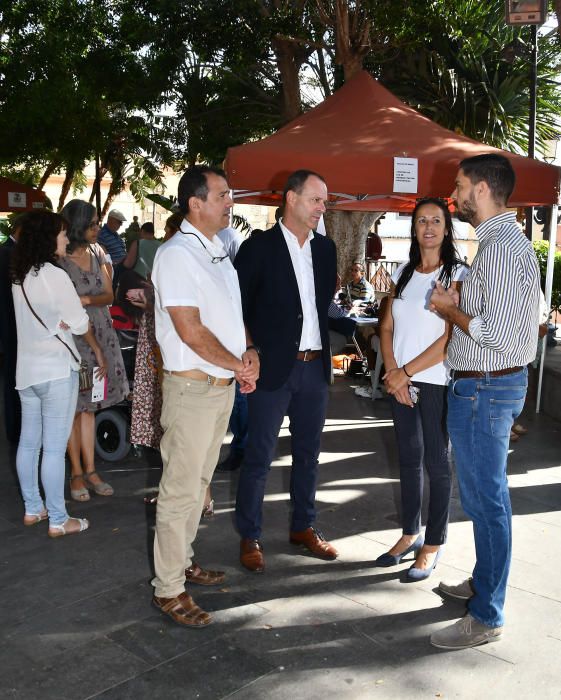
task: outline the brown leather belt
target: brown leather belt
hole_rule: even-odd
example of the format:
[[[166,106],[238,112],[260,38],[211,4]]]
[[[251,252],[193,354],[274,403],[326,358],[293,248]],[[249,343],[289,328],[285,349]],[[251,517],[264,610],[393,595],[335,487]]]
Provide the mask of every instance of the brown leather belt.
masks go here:
[[[515,367],[485,372],[483,371],[470,371],[452,370],[453,379],[470,378],[481,378],[486,376],[495,377],[503,376],[519,372],[524,368],[520,366],[519,367]]]
[[[234,382],[234,378],[220,378],[209,375],[199,370],[193,369],[192,370],[174,371],[164,370],[164,374],[192,379],[192,380],[206,383],[213,386],[229,386]]]
[[[320,358],[322,354],[322,350],[306,350],[304,351],[299,351],[296,356],[296,359],[301,361],[308,362]]]

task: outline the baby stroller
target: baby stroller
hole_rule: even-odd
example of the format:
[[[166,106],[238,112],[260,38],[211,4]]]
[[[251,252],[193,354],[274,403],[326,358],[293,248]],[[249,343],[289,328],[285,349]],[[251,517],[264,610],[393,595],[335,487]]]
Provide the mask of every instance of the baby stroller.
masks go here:
[[[98,456],[105,461],[114,462],[125,458],[129,453],[131,447],[130,438],[131,401],[128,396],[123,401],[108,408],[97,411],[95,419],[95,451]],[[132,391],[134,379],[136,348],[138,340],[138,332],[130,319],[119,306],[111,306],[110,310],[123,358],[126,374]]]

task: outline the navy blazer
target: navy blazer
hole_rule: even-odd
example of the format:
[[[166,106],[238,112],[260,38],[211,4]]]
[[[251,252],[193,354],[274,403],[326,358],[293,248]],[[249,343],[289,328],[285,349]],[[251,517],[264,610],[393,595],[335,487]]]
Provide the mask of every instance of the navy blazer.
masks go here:
[[[258,389],[271,391],[279,388],[286,382],[295,362],[300,343],[303,320],[302,307],[296,279],[289,251],[280,227],[277,223],[274,227],[244,241],[239,250],[234,263],[238,273],[242,300],[244,320],[253,342],[260,349],[260,378],[257,384]],[[315,232],[311,244],[316,302],[322,345],[322,356],[326,381],[331,381],[331,362],[328,326],[328,309],[335,290],[337,269],[336,250],[333,241]]]

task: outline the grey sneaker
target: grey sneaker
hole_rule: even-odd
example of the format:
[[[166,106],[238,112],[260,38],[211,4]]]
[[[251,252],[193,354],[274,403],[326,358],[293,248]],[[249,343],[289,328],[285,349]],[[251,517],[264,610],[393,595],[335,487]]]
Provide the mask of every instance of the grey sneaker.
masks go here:
[[[476,620],[468,613],[461,619],[449,626],[432,634],[430,638],[430,643],[437,648],[452,650],[456,650],[469,648],[488,643],[498,641],[502,634],[502,627],[493,628],[485,625]]]
[[[474,590],[472,584],[472,577],[456,584],[447,583],[444,581],[440,581],[438,589],[439,593],[446,597],[458,600],[467,601],[474,596]]]

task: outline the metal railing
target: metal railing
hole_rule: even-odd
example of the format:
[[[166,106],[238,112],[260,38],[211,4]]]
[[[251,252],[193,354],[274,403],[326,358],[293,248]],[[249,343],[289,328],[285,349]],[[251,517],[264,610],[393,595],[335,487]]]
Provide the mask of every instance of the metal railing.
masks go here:
[[[366,264],[367,266],[367,278],[373,286],[375,292],[389,292],[391,284],[391,276],[402,262],[400,261],[392,261],[381,259],[376,261],[368,260]]]

